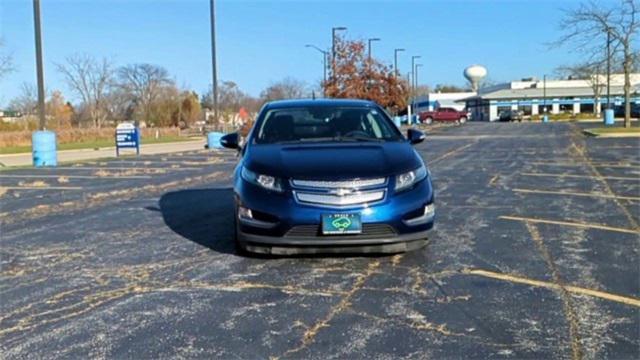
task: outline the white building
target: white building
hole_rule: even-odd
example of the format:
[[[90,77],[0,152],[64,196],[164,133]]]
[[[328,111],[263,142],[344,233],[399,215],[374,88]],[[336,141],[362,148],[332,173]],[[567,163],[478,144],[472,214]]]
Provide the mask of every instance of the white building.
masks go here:
[[[474,120],[494,121],[499,119],[500,112],[506,110],[522,110],[526,116],[542,114],[546,112],[552,114],[569,113],[573,114],[594,112],[594,105],[598,114],[602,107],[607,104],[606,76],[600,75],[597,79],[589,80],[548,80],[528,79],[501,84],[480,90],[478,94],[457,101],[464,104],[471,113]],[[624,76],[620,74],[612,74],[610,78],[610,101],[615,106],[621,105],[623,99]],[[640,103],[640,74],[631,74],[632,94],[631,102]],[[600,97],[597,104],[595,100],[593,84],[600,84]]]
[[[456,92],[454,93],[429,93],[425,96],[418,97],[414,102],[413,109],[414,113],[418,113],[424,111],[433,111],[438,108],[445,107],[455,108],[457,110],[463,110],[465,106],[464,102],[458,101],[464,99],[477,95],[475,92]]]

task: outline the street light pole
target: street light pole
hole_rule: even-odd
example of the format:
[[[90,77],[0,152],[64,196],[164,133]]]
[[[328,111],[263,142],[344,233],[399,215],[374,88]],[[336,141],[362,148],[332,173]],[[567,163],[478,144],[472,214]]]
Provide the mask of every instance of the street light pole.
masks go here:
[[[610,100],[610,82],[611,62],[611,54],[610,50],[611,40],[611,32],[609,28],[607,26],[607,109],[611,109]]]
[[[370,62],[371,60],[371,43],[374,41],[379,41],[382,39],[378,38],[372,38],[368,39],[368,58]]]
[[[43,59],[41,35],[40,0],[33,0],[34,14],[35,36],[36,57],[37,75],[38,97],[39,126],[40,130],[44,130],[46,125],[45,122],[45,99],[44,78]]]
[[[398,52],[405,51],[405,49],[403,48],[396,48],[398,49],[394,49],[394,71],[395,77],[399,76],[397,61]]]
[[[412,92],[415,91],[415,86],[414,88],[415,80],[415,60],[420,58],[422,57],[418,55],[414,55],[411,59],[411,64],[412,68],[411,71],[412,75],[412,79],[413,81],[411,86],[412,88]]]
[[[214,122],[218,122],[218,100],[217,77],[216,49],[215,23],[215,7],[214,0],[210,0],[210,14],[211,36],[212,63],[212,90],[214,113]]]
[[[415,87],[417,92],[418,84],[419,86],[418,79],[418,69],[424,65],[422,64],[416,64],[415,71]]]
[[[327,80],[327,62],[328,52],[316,46],[311,44],[308,44],[304,46],[306,47],[315,49],[323,54],[323,96],[327,97],[326,96],[326,92],[325,88]]]
[[[347,29],[346,27],[333,27],[332,30],[332,78],[335,74],[335,68],[336,48],[336,32],[339,31],[343,31]]]

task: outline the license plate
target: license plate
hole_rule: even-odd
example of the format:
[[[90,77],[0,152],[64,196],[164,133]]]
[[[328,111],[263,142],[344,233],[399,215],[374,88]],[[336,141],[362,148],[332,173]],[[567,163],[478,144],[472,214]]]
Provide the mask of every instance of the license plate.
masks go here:
[[[344,214],[322,214],[322,233],[326,235],[347,234],[358,234],[362,232],[362,224],[359,214],[348,213]]]

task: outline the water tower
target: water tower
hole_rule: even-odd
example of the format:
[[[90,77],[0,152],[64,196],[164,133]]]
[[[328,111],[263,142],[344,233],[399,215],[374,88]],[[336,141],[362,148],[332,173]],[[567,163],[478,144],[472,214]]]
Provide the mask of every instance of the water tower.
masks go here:
[[[464,70],[463,74],[465,78],[469,81],[471,85],[472,91],[476,92],[478,91],[479,83],[487,74],[487,69],[480,65],[471,65]]]

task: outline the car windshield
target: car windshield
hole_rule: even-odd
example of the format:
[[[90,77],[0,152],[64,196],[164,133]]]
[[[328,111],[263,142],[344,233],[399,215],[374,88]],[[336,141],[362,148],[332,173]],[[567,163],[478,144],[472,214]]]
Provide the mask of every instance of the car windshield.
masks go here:
[[[393,123],[378,109],[365,107],[337,107],[315,106],[317,107],[289,108],[268,110],[259,126],[255,140],[256,144],[266,144],[291,142],[338,141],[396,141],[403,138]]]

